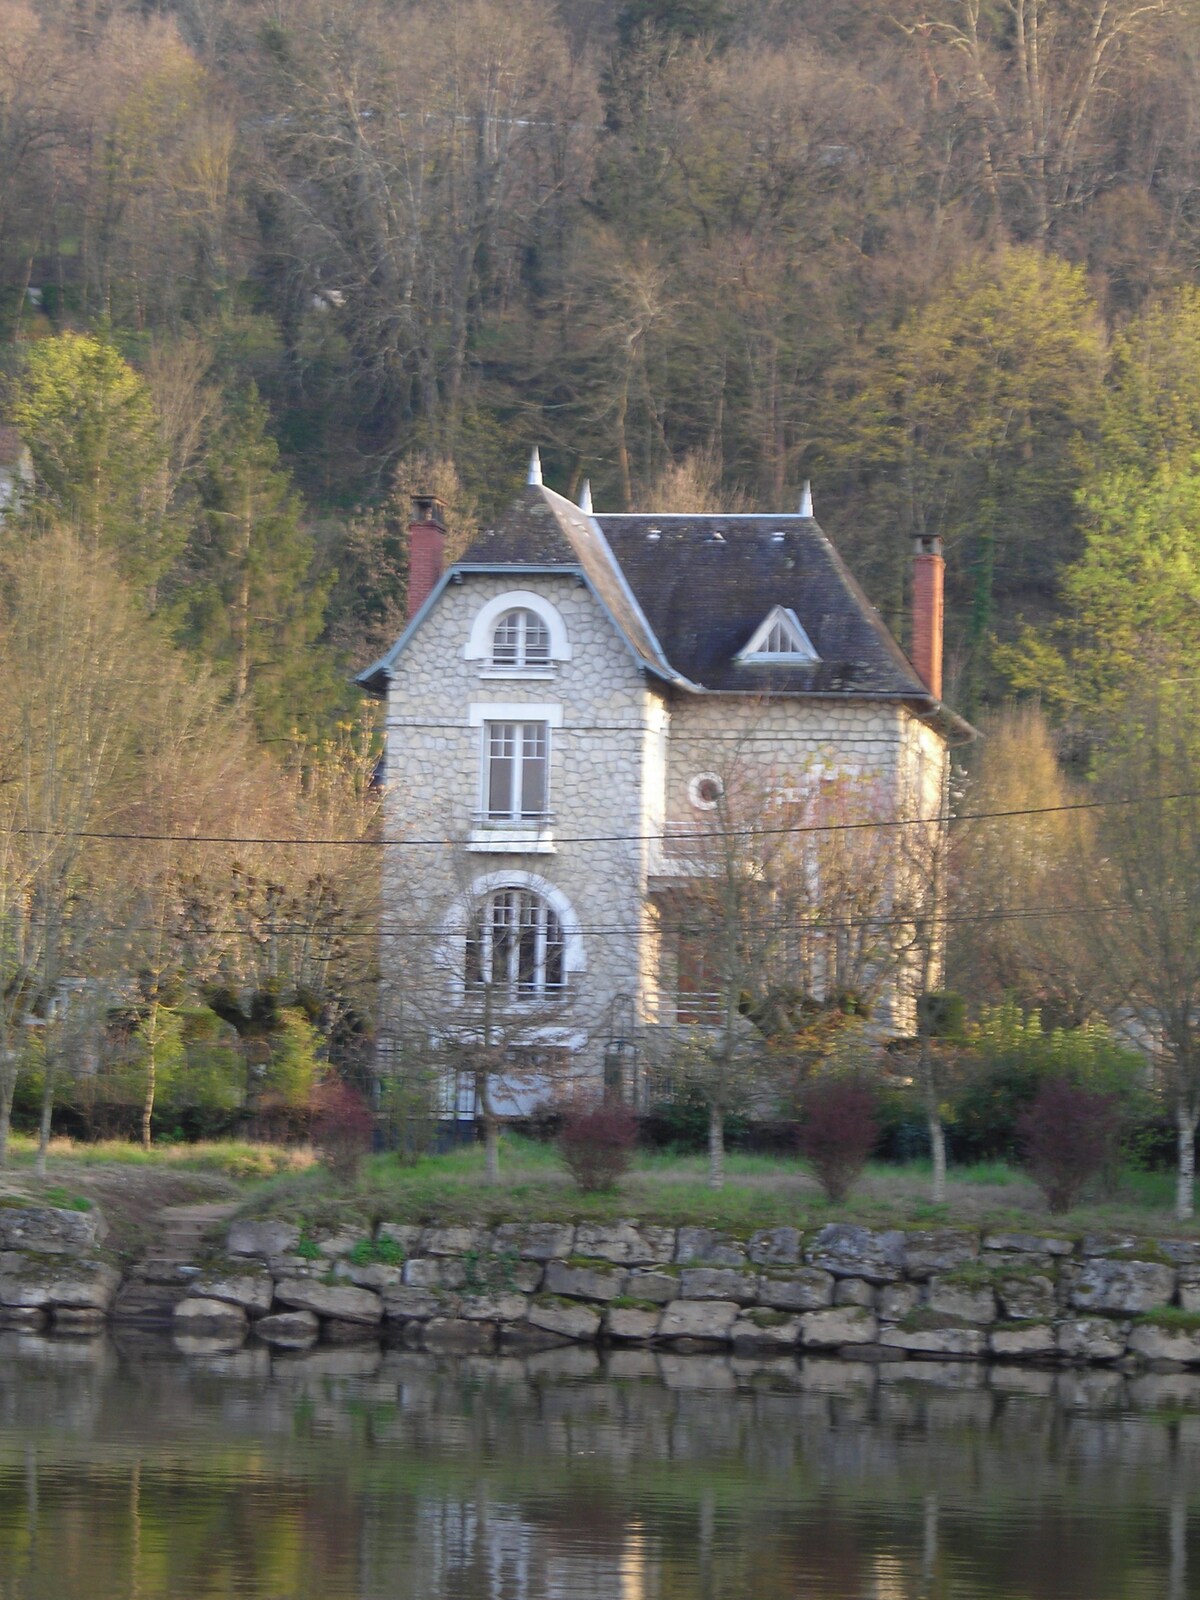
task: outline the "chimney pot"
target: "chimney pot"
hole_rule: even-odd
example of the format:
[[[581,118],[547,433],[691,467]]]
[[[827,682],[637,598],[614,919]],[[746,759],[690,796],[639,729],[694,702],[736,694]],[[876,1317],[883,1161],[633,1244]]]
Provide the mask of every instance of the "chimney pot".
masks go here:
[[[918,674],[933,696],[940,701],[942,694],[943,643],[944,633],[944,563],[941,538],[935,535],[917,535],[914,544],[912,603],[912,638],[911,659]]]
[[[432,494],[418,493],[413,495],[414,517],[409,526],[409,563],[407,605],[407,615],[410,620],[426,601],[441,577],[444,562],[445,540],[444,503]]]

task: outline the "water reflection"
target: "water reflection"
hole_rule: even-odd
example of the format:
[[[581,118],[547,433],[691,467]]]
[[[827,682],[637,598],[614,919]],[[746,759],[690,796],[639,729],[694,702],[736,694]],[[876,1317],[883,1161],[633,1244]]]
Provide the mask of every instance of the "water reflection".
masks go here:
[[[179,1352],[164,1342],[55,1341],[5,1334],[0,1337],[0,1600],[216,1600],[693,1600],[1146,1600],[1200,1595],[1197,1507],[1200,1485],[1200,1379],[1183,1374],[1051,1373],[940,1364],[752,1363],[713,1358],[565,1350],[530,1359],[445,1359],[366,1347],[272,1357],[264,1350]]]

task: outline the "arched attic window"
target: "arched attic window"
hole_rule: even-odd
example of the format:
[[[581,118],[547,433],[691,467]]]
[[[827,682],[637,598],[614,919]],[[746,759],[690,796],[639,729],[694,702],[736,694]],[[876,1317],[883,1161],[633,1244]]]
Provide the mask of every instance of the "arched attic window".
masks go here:
[[[492,637],[491,665],[496,668],[516,668],[530,666],[548,666],[550,662],[550,635],[543,619],[527,607],[520,607],[504,613],[497,622]]]
[[[571,659],[571,650],[562,616],[552,603],[532,591],[515,590],[497,596],[485,603],[474,615],[463,654],[465,659],[479,662],[484,676],[551,677],[557,664]]]

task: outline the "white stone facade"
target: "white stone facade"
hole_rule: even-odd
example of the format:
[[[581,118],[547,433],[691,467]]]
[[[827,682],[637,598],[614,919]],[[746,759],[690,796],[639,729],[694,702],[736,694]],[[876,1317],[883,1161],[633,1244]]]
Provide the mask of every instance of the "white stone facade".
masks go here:
[[[598,1085],[615,1019],[644,1027],[673,1021],[664,953],[659,947],[657,895],[672,872],[665,836],[702,818],[693,781],[702,773],[749,775],[765,789],[843,772],[876,781],[896,811],[940,812],[947,755],[943,738],[901,702],[786,697],[770,700],[673,688],[644,669],[589,586],[570,572],[463,573],[445,585],[394,660],[388,689],[382,956],[384,1032],[469,1036],[475,1014],[468,976],[470,931],[480,901],[506,885],[535,897],[552,911],[562,936],[553,992],[525,994],[487,1018],[496,1038],[520,1050],[547,1050],[576,1077]],[[489,723],[539,724],[550,744],[545,816],[497,824],[485,818]],[[481,641],[510,606],[541,606],[551,643],[549,662],[525,668],[496,668]],[[533,1069],[498,1110],[524,1111],[550,1087]]]

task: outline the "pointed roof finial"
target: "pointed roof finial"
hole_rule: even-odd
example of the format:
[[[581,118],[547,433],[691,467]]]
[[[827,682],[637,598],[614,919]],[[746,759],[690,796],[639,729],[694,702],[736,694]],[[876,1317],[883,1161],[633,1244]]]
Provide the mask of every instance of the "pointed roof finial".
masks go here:
[[[803,483],[798,510],[798,516],[810,518],[814,516],[813,500],[810,480],[806,479]]]
[[[536,444],[532,449],[527,478],[527,485],[541,486],[543,481],[539,450]]]
[[[593,514],[593,504],[589,479],[584,478],[578,501],[579,508],[586,513]]]

